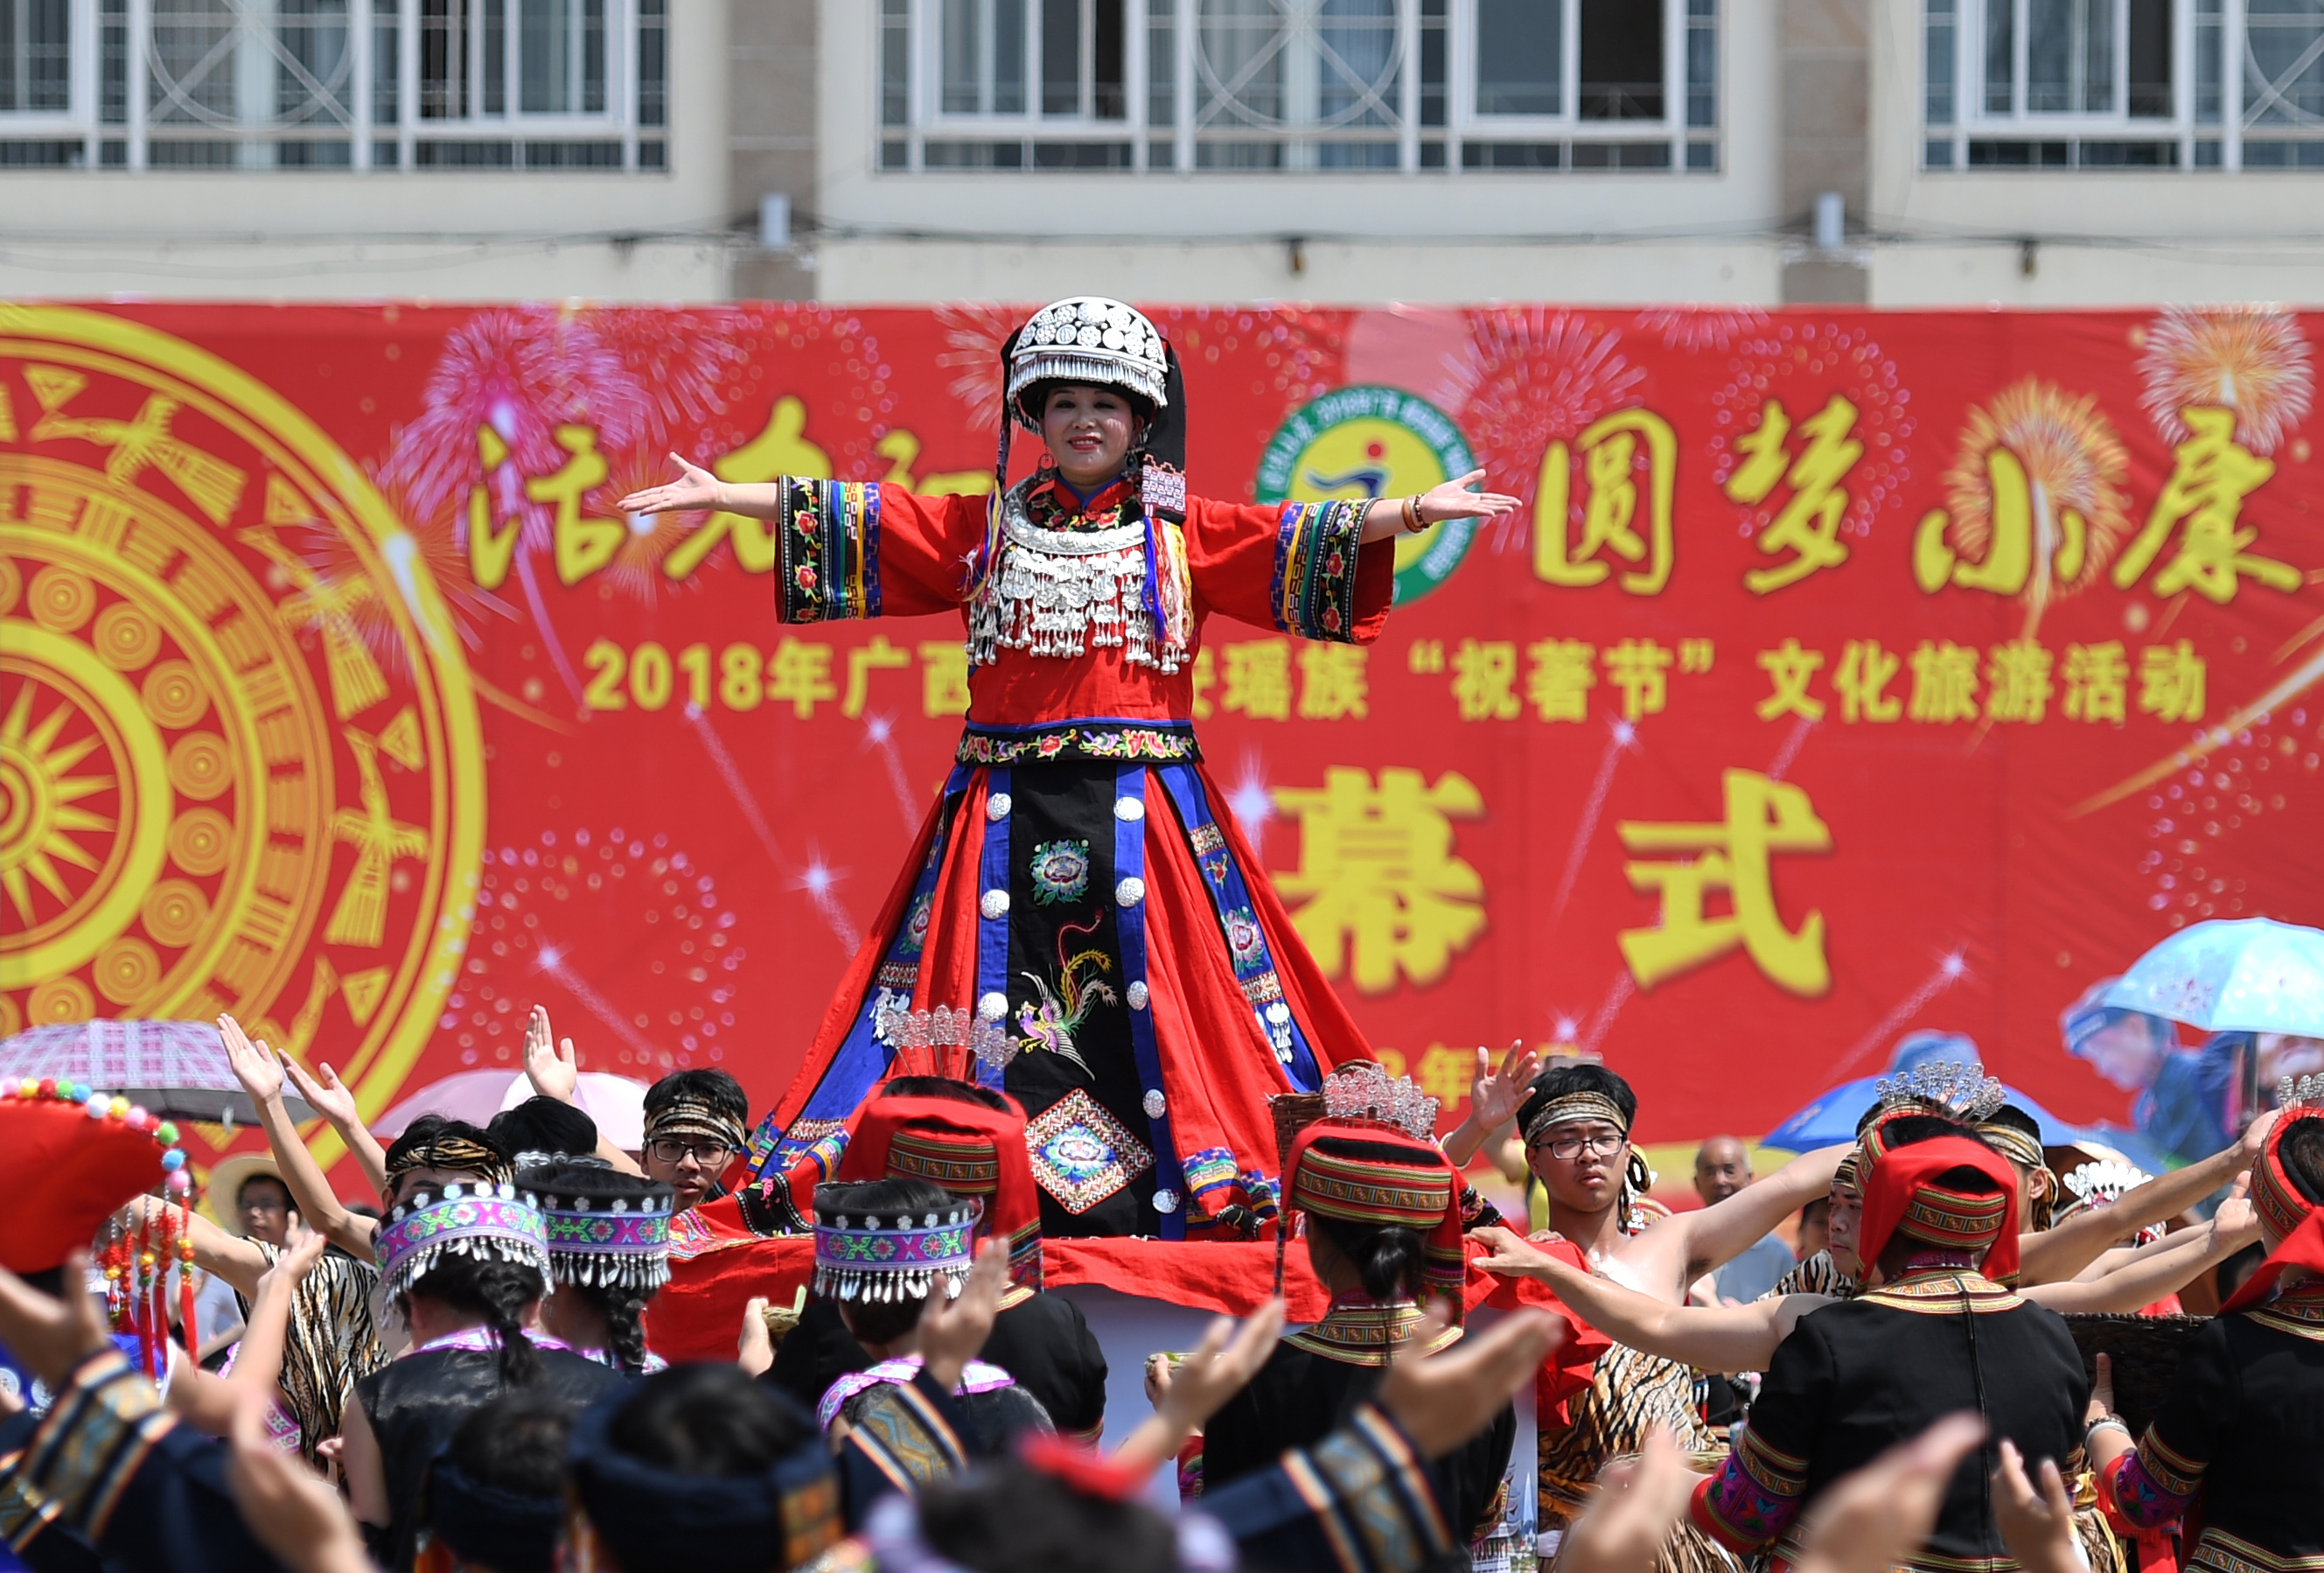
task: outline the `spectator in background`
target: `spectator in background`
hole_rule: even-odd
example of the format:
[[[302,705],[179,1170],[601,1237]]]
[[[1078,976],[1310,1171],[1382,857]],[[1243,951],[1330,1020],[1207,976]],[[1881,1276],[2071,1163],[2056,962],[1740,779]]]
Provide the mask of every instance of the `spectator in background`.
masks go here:
[[[1772,1232],[1709,1274],[1719,1303],[1744,1303],[1765,1294],[1797,1263],[1794,1251]],[[1732,1135],[1716,1135],[1702,1143],[1694,1161],[1694,1189],[1706,1208],[1714,1205],[1750,1186],[1754,1179],[1748,1146]]]
[[[1802,1208],[1794,1254],[1798,1261],[1803,1262],[1814,1255],[1829,1249],[1831,1234],[1831,1198],[1828,1196],[1810,1200]]]
[[[2230,1142],[2226,1107],[2234,1069],[2233,1044],[2199,1052],[2179,1048],[2175,1025],[2163,1018],[2103,1004],[2104,995],[2120,979],[2107,976],[2091,985],[2061,1016],[2061,1037],[2069,1055],[2086,1060],[2107,1082],[2135,1096],[2127,1115],[2134,1128],[2169,1155],[2190,1163],[2222,1150]]]
[[[647,1177],[673,1189],[677,1210],[681,1212],[725,1194],[721,1177],[745,1145],[749,1121],[749,1100],[738,1081],[724,1069],[691,1069],[673,1072],[658,1079],[645,1093],[642,1162]]]

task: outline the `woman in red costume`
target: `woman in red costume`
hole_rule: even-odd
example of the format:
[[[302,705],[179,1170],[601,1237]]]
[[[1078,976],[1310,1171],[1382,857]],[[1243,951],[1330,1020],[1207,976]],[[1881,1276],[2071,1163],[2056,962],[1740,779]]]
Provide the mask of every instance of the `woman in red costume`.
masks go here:
[[[1369,1054],[1360,1034],[1303,947],[1204,765],[1193,726],[1193,668],[1204,621],[1214,613],[1303,638],[1365,643],[1379,636],[1391,603],[1395,534],[1513,509],[1516,498],[1466,491],[1480,471],[1414,497],[1253,506],[1189,498],[1183,472],[1185,399],[1175,354],[1144,314],[1114,301],[1080,297],[1044,307],[1004,345],[1005,408],[994,497],[918,497],[892,486],[794,479],[732,486],[689,464],[681,480],[622,500],[632,513],[722,509],[778,523],[778,615],[784,623],[951,613],[966,622],[972,700],[954,768],[903,873],[833,1003],[800,1073],[763,1126],[751,1154],[761,1176],[779,1174],[839,1133],[903,1046],[970,1049],[981,1078],[1024,1105],[1047,1235],[1254,1235],[1274,1205],[1268,1094],[1315,1088],[1332,1064]],[[1044,440],[1048,458],[1033,476],[1005,491],[1010,417]]]

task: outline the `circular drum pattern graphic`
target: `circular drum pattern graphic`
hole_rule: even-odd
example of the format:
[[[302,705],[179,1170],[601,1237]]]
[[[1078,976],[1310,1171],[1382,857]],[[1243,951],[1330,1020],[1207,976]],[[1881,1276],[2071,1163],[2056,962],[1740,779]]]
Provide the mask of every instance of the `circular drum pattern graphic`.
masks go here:
[[[355,466],[303,416],[248,376],[182,341],[100,312],[0,306],[0,1032],[97,1015],[199,1020],[229,1010],[281,1047],[332,1058],[369,1106],[386,1097],[426,1042],[464,949],[472,916],[483,817],[483,751],[465,663],[413,538]]]

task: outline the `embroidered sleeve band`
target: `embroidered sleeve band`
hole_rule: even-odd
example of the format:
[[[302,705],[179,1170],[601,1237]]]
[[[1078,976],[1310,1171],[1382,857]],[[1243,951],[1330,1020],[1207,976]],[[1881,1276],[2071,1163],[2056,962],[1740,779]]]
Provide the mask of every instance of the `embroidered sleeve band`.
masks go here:
[[[878,484],[784,478],[781,482],[780,550],[777,594],[779,620],[788,623],[812,623],[880,616],[879,541],[880,490]]]
[[[1356,1411],[1348,1422],[1312,1449],[1286,1454],[1281,1467],[1313,1513],[1339,1573],[1416,1573],[1450,1551],[1452,1541],[1422,1462],[1402,1433],[1382,1412],[1367,1405]]]
[[[1338,502],[1285,504],[1279,517],[1272,592],[1276,625],[1284,632],[1304,638],[1347,643],[1354,642],[1359,562],[1366,502]]]
[[[2104,1479],[2125,1517],[2140,1529],[2155,1529],[2179,1521],[2200,1490],[2204,1465],[2181,1457],[2162,1441],[2151,1425],[2134,1452],[2121,1456],[2105,1473]]]
[[[119,1351],[108,1350],[84,1362],[36,1433],[19,1467],[28,1490],[62,1522],[93,1543],[101,1540],[121,1493],[150,1451],[174,1425],[173,1417],[161,1409],[153,1383],[137,1372]]]
[[[1697,1527],[1738,1555],[1749,1553],[1775,1541],[1789,1529],[1800,1513],[1806,1472],[1805,1460],[1778,1452],[1748,1429],[1742,1430],[1719,1472],[1694,1489],[1691,1513]]]

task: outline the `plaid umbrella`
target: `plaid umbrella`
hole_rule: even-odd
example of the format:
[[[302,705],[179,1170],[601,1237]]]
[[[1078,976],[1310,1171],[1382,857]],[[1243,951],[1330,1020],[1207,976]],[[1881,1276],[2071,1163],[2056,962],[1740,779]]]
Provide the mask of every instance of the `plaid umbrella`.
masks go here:
[[[256,1123],[256,1109],[235,1078],[217,1027],[208,1022],[123,1020],[97,1020],[33,1027],[0,1041],[0,1079],[69,1079],[126,1097],[158,1115],[173,1119],[245,1124]],[[317,1116],[286,1079],[282,1101],[292,1120],[303,1122]]]

